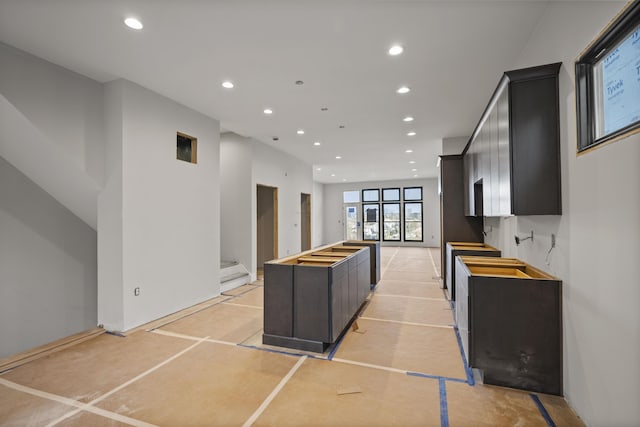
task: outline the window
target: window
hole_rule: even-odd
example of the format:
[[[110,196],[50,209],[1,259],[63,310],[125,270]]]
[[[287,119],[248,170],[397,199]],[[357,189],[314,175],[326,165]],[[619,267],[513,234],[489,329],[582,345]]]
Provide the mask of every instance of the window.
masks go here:
[[[618,17],[587,50],[575,64],[576,80],[576,94],[578,133],[578,152],[582,151],[602,143],[616,139],[626,135],[640,131],[640,2],[635,1],[625,10]]]
[[[363,217],[364,221],[363,236],[363,240],[380,240],[379,231],[379,204],[363,204]]]
[[[343,194],[343,203],[359,203],[360,201],[360,193],[357,189],[352,191],[344,191]]]
[[[404,200],[407,201],[417,201],[422,200],[422,187],[405,187],[404,190]]]
[[[379,189],[365,189],[367,190],[362,190],[362,198],[363,202],[378,202],[379,200]]]
[[[404,203],[405,239],[405,241],[423,241],[423,230],[422,202],[412,202],[410,203]]]
[[[197,163],[197,138],[178,132],[177,135],[177,150],[176,159],[184,161],[191,163]]]
[[[400,203],[385,203],[382,205],[383,211],[383,241],[401,241],[401,234],[400,230],[401,226],[400,209]],[[399,188],[398,190],[398,197],[399,195]]]
[[[394,201],[400,201],[400,188],[388,188],[386,189],[382,189],[382,200],[387,202]]]

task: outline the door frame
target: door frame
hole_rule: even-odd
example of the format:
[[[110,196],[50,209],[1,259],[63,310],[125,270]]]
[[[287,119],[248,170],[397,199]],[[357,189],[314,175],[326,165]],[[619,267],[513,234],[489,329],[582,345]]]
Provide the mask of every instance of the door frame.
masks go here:
[[[256,184],[256,211],[254,219],[256,222],[256,239],[258,239],[260,234],[258,231],[258,227],[257,214],[259,211],[258,201],[259,201],[258,193],[259,191],[259,187],[270,189],[272,192],[273,216],[273,256],[275,260],[279,257],[278,248],[278,187],[274,187],[260,184]],[[256,255],[257,253],[257,249],[259,246],[259,242],[256,240]]]
[[[352,203],[344,203],[342,208],[343,224],[343,240],[349,240],[347,234],[347,208],[351,207],[355,208],[356,216],[356,240],[361,240],[363,231],[362,222],[361,203],[357,202]]]
[[[301,193],[301,217],[300,221],[301,229],[301,251],[310,250],[312,246],[311,235],[312,237],[311,228],[311,194],[307,193]],[[307,223],[306,224],[307,233],[308,248],[302,248],[302,236],[303,224]],[[307,215],[303,217],[303,213],[302,204],[303,202],[302,197],[306,205],[306,209]]]

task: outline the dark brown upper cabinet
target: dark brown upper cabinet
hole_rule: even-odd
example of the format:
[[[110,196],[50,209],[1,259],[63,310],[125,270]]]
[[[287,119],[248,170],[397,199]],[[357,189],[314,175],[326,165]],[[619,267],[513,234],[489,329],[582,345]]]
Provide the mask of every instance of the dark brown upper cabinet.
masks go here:
[[[562,214],[561,201],[560,147],[558,77],[561,62],[546,65],[505,72],[463,152],[464,188],[464,208],[466,216],[553,215]]]

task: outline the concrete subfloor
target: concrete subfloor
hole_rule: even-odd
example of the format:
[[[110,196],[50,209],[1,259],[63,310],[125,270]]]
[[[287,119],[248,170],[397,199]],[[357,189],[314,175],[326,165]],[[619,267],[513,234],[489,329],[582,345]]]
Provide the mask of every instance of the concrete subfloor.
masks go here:
[[[356,327],[349,328],[342,338],[322,355],[262,345],[263,290],[261,281],[230,291],[216,304],[150,331],[140,330],[125,337],[103,335],[0,374],[0,426],[151,426],[229,426],[238,425],[277,426],[583,426],[581,421],[562,398],[473,383],[463,361],[456,335],[451,307],[437,281],[440,271],[439,249],[382,247],[382,279],[359,314]]]

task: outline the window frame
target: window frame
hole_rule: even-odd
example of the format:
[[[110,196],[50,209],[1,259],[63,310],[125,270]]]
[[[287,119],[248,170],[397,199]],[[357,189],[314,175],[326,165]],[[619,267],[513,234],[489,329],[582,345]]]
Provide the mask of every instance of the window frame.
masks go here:
[[[370,188],[368,189],[362,189],[361,192],[361,201],[363,204],[366,203],[380,203],[380,189],[378,188]],[[373,192],[375,191],[377,195],[377,196],[376,200],[365,200],[365,192]]]
[[[403,208],[402,212],[403,216],[404,232],[404,242],[424,242],[424,205],[422,201],[408,201],[403,203]],[[407,239],[407,232],[406,228],[408,223],[415,223],[419,221],[407,221],[406,208],[409,204],[420,204],[420,210],[421,216],[420,214],[421,234],[421,239]]]
[[[577,153],[579,154],[608,142],[613,142],[640,131],[640,119],[624,127],[596,139],[596,99],[593,71],[596,64],[624,39],[631,35],[640,24],[640,1],[635,1],[624,10],[620,14],[582,54],[575,63],[575,83],[576,105],[577,135]]]
[[[390,188],[382,188],[382,202],[400,202],[402,197],[402,192],[400,187],[392,187]],[[384,195],[386,190],[397,190],[398,194],[398,198],[396,199],[386,199]]]
[[[180,161],[193,164],[197,164],[197,138],[182,132],[176,131],[176,159]],[[188,151],[184,151],[184,153],[181,150],[181,143],[186,143],[189,147]],[[188,154],[188,158],[181,156],[182,154]]]
[[[411,202],[418,201],[422,201],[424,196],[423,191],[423,187],[421,186],[414,186],[412,187],[403,187],[402,195],[403,201]],[[414,190],[419,188],[420,192],[420,198],[414,199],[407,199],[406,196],[406,190]]]
[[[399,201],[397,202],[382,203],[381,215],[380,216],[382,225],[381,230],[381,235],[382,241],[397,242],[401,242],[403,234],[402,230],[404,222],[402,220],[402,214],[403,210],[402,205]],[[398,208],[398,214],[399,218],[398,221],[388,221],[390,223],[398,222],[398,239],[389,239],[385,238],[385,222],[386,224],[385,217],[384,207],[388,205],[396,205]]]
[[[363,202],[361,205],[362,217],[362,240],[371,241],[380,241],[381,235],[381,226],[380,228],[381,220],[381,210],[379,202],[371,202],[367,203]],[[366,219],[365,206],[377,206],[377,220],[373,223],[377,224],[377,239],[369,239],[365,237],[365,229],[366,229],[365,225],[368,223],[372,223],[371,221],[367,221]]]

